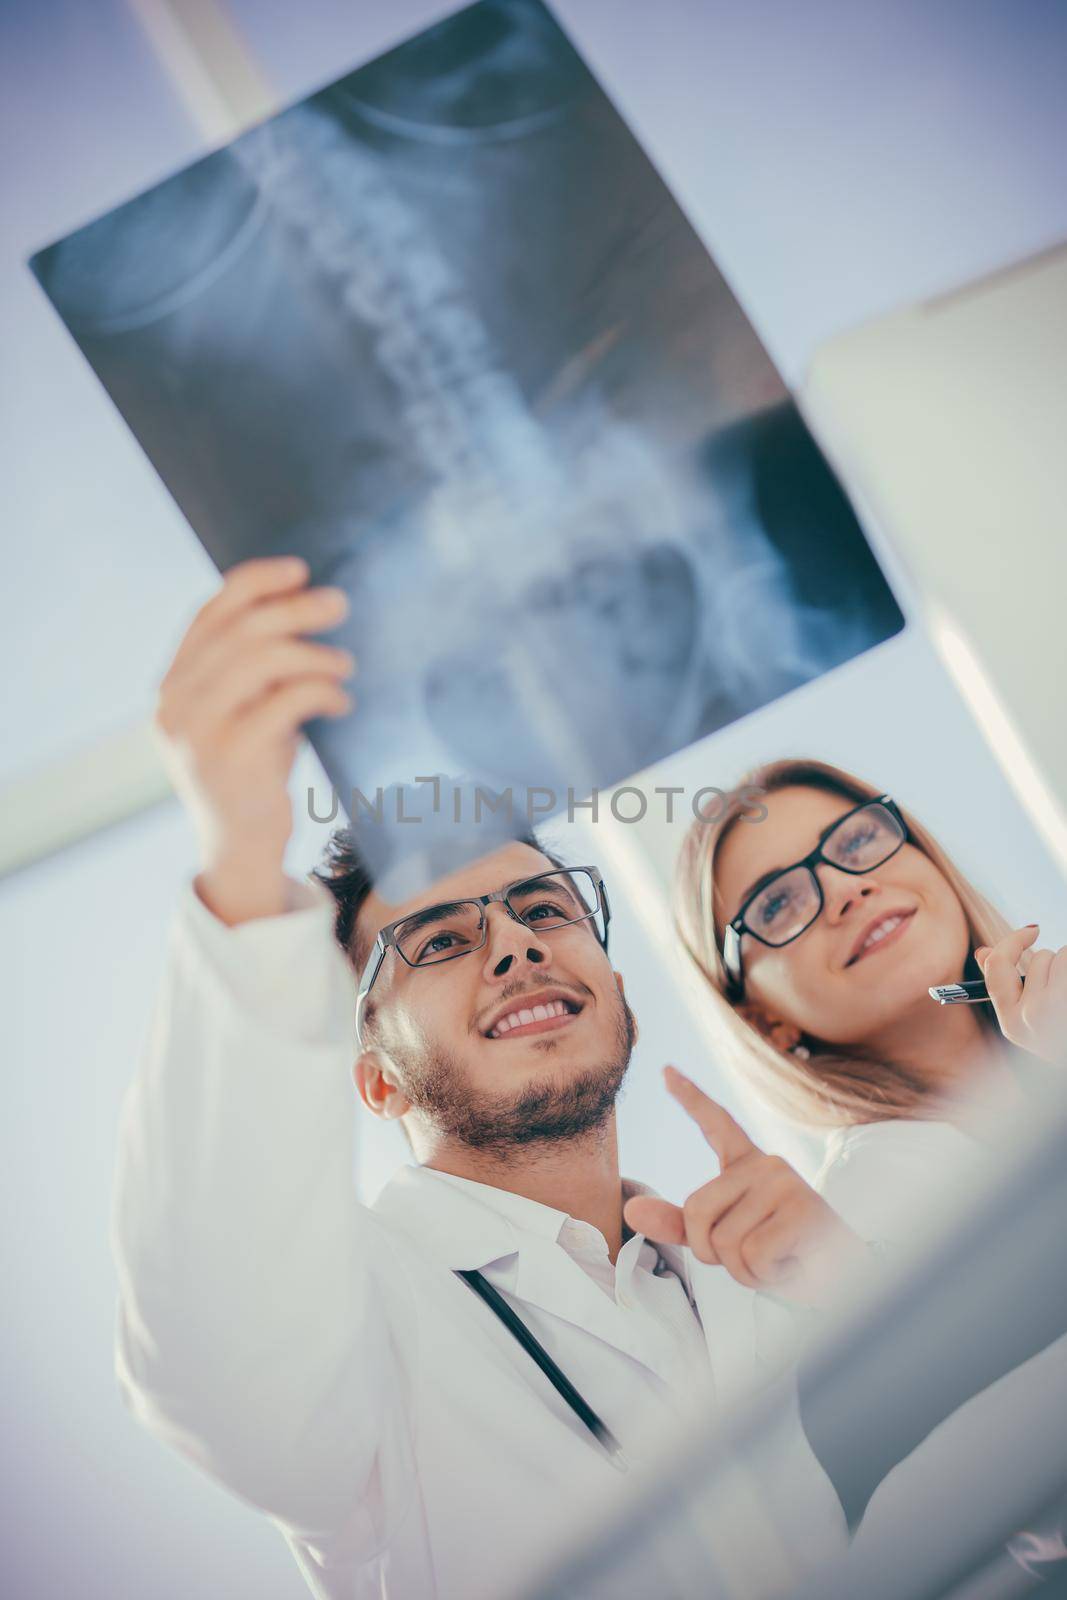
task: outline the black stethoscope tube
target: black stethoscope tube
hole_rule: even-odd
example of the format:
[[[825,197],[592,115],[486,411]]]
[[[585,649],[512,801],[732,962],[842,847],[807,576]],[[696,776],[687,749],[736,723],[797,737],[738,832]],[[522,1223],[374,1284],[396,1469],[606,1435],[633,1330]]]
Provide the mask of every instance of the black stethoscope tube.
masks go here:
[[[628,1467],[628,1462],[616,1438],[570,1382],[548,1353],[504,1299],[486,1280],[477,1269],[456,1269],[457,1273],[486,1304],[535,1362],[564,1400],[598,1441],[616,1466],[624,1470]]]

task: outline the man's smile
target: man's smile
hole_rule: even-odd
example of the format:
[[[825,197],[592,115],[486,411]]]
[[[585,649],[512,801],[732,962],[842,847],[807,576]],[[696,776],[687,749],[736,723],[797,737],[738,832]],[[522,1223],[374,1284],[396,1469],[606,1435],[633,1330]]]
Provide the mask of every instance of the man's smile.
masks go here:
[[[485,1037],[494,1040],[523,1037],[568,1027],[583,1009],[582,1003],[559,990],[551,992],[539,991],[518,996],[499,1007],[484,1033]]]

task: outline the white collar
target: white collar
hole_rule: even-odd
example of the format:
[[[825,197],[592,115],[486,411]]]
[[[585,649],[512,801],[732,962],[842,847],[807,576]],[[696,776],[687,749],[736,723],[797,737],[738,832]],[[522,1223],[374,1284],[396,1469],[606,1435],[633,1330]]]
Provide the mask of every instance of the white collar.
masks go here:
[[[519,1251],[523,1235],[556,1242],[564,1225],[574,1220],[561,1210],[501,1188],[409,1163],[398,1170],[379,1194],[372,1209],[451,1269],[478,1269]],[[657,1253],[690,1291],[689,1255],[685,1249],[657,1243]],[[622,1179],[623,1202],[634,1196],[659,1196],[647,1186],[626,1178]]]
[[[455,1187],[483,1205],[489,1207],[512,1223],[516,1228],[556,1241],[565,1224],[571,1220],[567,1213],[517,1193],[436,1169],[422,1169],[434,1179]]]

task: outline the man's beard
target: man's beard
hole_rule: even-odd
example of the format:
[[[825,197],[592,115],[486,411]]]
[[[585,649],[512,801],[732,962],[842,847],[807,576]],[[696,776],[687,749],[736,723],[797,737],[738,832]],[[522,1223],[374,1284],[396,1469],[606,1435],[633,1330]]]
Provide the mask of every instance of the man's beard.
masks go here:
[[[618,1002],[613,1048],[607,1060],[561,1084],[555,1076],[528,1084],[517,1096],[495,1095],[471,1088],[457,1059],[446,1051],[418,1052],[417,1063],[405,1050],[389,1052],[403,1074],[403,1089],[413,1108],[424,1114],[437,1133],[477,1151],[503,1155],[519,1146],[554,1144],[573,1140],[604,1126],[615,1106],[637,1038],[632,1013],[620,995]]]

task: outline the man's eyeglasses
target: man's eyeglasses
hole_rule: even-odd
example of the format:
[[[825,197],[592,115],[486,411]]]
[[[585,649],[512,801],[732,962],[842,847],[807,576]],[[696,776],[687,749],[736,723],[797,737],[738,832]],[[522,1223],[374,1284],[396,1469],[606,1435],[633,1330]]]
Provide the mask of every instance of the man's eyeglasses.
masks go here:
[[[408,967],[418,969],[437,965],[475,952],[486,945],[488,934],[486,906],[500,902],[514,919],[540,934],[600,916],[602,921],[593,923],[599,943],[606,949],[610,910],[601,872],[593,865],[554,871],[517,881],[483,896],[437,904],[417,911],[384,927],[379,932],[360,981],[356,1009],[356,1035],[359,1040],[367,998],[381,970],[387,952],[391,947]]]
[[[814,867],[823,862],[843,872],[862,875],[883,864],[902,847],[908,836],[906,824],[891,797],[887,795],[859,804],[824,830],[815,849],[798,863],[766,874],[747,896],[740,909],[724,931],[723,961],[738,998],[743,993],[744,981],[740,939],[745,932],[769,947],[781,947],[793,941],[809,928],[825,907],[822,888]]]

